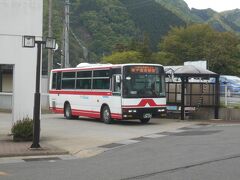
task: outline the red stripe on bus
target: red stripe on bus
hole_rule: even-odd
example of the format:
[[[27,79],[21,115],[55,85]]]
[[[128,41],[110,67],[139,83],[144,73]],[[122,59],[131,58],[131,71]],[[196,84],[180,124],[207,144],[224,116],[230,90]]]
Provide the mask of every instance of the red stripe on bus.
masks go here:
[[[59,114],[63,114],[64,112],[63,108],[56,108],[50,107],[49,109],[55,113]]]
[[[122,119],[122,114],[111,113],[111,117],[114,119]]]
[[[107,92],[101,91],[97,92],[99,91],[73,91],[57,90],[51,90],[50,89],[49,94],[59,94],[74,95],[92,95],[107,96],[112,96],[112,92]]]
[[[93,113],[101,113],[97,111],[85,110],[72,109],[72,111],[82,112]]]
[[[162,105],[152,106],[148,107],[136,105],[135,106],[133,105],[127,105],[121,107],[125,109],[128,108],[155,108],[166,107],[166,105],[164,104]]]
[[[123,108],[135,108],[146,107],[144,106],[149,105],[149,107],[163,107],[167,105],[165,104],[156,104],[156,102],[152,99],[143,99],[138,103],[140,104],[134,105],[123,105]]]
[[[72,109],[72,115],[77,116],[83,116],[93,118],[99,118],[101,117],[100,112],[96,111],[82,110]],[[62,108],[52,108],[51,106],[50,110],[54,111],[53,112],[62,114],[64,113],[64,109]],[[111,112],[111,117],[115,119],[122,119],[122,114],[112,113]]]
[[[82,116],[93,118],[100,118],[100,112],[98,113],[96,112],[92,113],[94,112],[82,111],[76,110],[72,110],[72,113],[73,115]]]

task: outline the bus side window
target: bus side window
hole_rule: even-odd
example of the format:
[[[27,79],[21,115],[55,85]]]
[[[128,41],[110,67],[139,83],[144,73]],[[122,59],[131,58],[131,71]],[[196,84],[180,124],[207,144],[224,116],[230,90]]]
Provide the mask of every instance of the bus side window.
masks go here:
[[[51,89],[56,89],[56,85],[57,81],[56,80],[57,75],[58,74],[54,73],[52,75],[52,85]]]
[[[62,73],[61,72],[57,72],[57,84],[56,89],[60,90],[61,88],[61,80],[62,76],[61,78]]]

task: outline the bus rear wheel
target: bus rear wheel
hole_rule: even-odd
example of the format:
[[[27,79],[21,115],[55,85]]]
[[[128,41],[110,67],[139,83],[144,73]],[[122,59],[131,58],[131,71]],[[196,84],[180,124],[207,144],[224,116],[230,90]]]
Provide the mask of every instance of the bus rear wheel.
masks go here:
[[[141,118],[140,121],[142,124],[147,124],[150,120],[150,118]]]
[[[111,114],[110,110],[108,106],[104,106],[101,112],[101,117],[102,121],[106,124],[111,124],[112,123]]]
[[[64,115],[66,118],[67,119],[72,119],[72,112],[71,107],[69,103],[67,103],[64,108]]]
[[[66,118],[67,119],[74,119],[78,118],[78,116],[74,116],[72,115],[72,111],[71,107],[69,103],[67,103],[64,108],[64,115]]]

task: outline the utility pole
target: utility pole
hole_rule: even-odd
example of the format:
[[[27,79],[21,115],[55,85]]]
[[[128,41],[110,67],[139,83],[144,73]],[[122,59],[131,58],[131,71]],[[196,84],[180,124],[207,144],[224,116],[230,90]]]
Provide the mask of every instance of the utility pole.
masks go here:
[[[61,68],[64,68],[65,64],[65,23],[64,23],[62,31],[62,35],[61,50]],[[63,21],[65,21],[64,19]]]
[[[64,64],[65,68],[69,67],[69,0],[65,0],[65,9],[64,13],[65,11],[64,15],[65,19],[64,24],[64,52],[65,62]]]
[[[52,0],[48,0],[48,37],[52,37],[53,33],[52,32]],[[53,67],[53,51],[52,49],[48,49],[48,85],[50,81],[50,73]]]

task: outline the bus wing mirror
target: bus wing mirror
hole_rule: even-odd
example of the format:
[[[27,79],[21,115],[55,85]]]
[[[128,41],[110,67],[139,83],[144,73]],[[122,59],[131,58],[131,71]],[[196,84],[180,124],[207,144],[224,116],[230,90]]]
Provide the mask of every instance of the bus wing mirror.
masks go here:
[[[120,83],[121,81],[121,76],[120,75],[116,75],[116,80],[115,78],[116,83]]]

